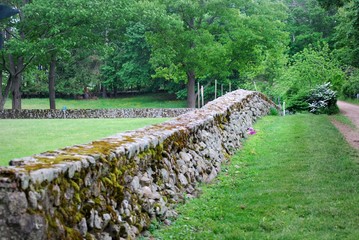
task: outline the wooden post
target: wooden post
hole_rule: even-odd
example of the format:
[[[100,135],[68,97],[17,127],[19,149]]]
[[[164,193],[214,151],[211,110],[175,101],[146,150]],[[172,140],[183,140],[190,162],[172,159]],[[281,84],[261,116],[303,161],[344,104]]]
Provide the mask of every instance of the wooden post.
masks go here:
[[[200,86],[198,81],[197,86],[197,94],[198,106],[197,104],[198,108],[202,107],[200,105]]]
[[[202,108],[204,105],[204,90],[203,86],[201,86],[201,90],[202,100]]]
[[[284,101],[283,104],[283,116],[287,115],[285,113],[285,111],[286,103]]]
[[[231,89],[231,83],[229,83],[229,92],[233,91]]]

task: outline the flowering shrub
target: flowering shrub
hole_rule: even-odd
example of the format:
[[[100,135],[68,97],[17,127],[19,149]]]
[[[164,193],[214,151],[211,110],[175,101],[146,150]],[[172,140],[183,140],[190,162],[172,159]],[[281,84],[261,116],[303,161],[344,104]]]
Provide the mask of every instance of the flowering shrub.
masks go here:
[[[312,113],[319,114],[323,113],[326,114],[333,114],[338,113],[339,110],[336,104],[337,100],[336,92],[330,89],[331,85],[330,83],[326,83],[316,87],[316,88],[311,90],[307,99],[307,101],[309,105],[309,111]]]
[[[256,131],[252,128],[251,127],[247,129],[247,133],[250,135],[252,135],[256,134]]]

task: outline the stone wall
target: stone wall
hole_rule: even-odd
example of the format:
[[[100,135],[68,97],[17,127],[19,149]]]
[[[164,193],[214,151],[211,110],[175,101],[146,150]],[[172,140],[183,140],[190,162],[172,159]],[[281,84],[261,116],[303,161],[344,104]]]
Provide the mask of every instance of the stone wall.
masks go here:
[[[142,109],[75,109],[59,110],[39,109],[35,109],[27,110],[29,109],[17,110],[9,110],[9,109],[0,111],[0,119],[61,119],[65,118],[69,119],[92,118],[159,118],[157,117],[166,118],[171,118],[176,117],[187,112],[191,111],[193,109],[183,108],[162,109],[158,108],[144,108]]]
[[[78,145],[21,159],[11,160],[10,167],[0,168],[0,239],[125,239],[133,239],[148,229],[151,220],[157,219],[168,223],[168,219],[177,216],[173,207],[185,197],[196,196],[197,182],[210,182],[221,171],[221,163],[230,157],[241,145],[247,134],[247,130],[259,116],[266,115],[274,104],[260,93],[238,90],[221,97],[202,108],[182,115],[164,123],[115,135],[86,145]]]

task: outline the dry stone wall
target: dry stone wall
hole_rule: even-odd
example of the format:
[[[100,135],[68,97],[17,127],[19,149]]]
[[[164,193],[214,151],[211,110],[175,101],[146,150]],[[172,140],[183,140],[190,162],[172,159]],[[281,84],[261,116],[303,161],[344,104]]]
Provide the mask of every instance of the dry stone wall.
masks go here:
[[[195,196],[198,182],[211,182],[221,170],[221,163],[237,150],[246,136],[248,129],[258,117],[266,115],[274,104],[261,93],[239,90],[212,101],[201,109],[192,111],[164,123],[115,135],[86,145],[78,145],[21,159],[11,160],[10,167],[0,168],[0,239],[27,239],[31,240],[50,239],[132,239],[146,231],[154,218],[164,222],[177,215],[173,207],[185,197]]]
[[[187,112],[191,111],[193,109],[183,108],[162,109],[158,108],[144,108],[142,109],[74,109],[60,110],[38,109],[9,110],[9,109],[0,111],[0,119],[62,119],[66,118],[69,119],[92,118],[156,118],[160,117],[165,118],[169,118],[176,117]]]

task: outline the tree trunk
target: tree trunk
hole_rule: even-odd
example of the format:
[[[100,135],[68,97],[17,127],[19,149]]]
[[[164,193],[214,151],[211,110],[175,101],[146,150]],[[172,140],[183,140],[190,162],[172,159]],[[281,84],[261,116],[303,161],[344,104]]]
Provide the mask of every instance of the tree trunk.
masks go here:
[[[56,57],[54,56],[52,56],[51,59],[49,71],[48,80],[49,81],[48,85],[49,89],[49,93],[50,109],[56,109],[55,98],[55,83],[56,65]]]
[[[9,95],[10,91],[12,87],[12,82],[10,78],[11,77],[9,77],[4,93],[0,99],[0,110],[4,110],[4,106],[7,99]]]
[[[15,110],[15,109],[20,110],[21,108],[21,93],[20,89],[21,85],[22,72],[24,68],[23,58],[21,57],[17,58],[17,61],[15,61],[13,55],[9,53],[9,80],[11,83],[12,103],[12,109]]]
[[[187,72],[188,83],[187,84],[187,104],[188,108],[195,108],[196,102],[195,85],[195,72],[192,70],[191,70]]]
[[[20,110],[21,108],[21,93],[20,89],[21,85],[21,74],[16,74],[18,75],[13,75],[11,76],[12,86],[12,109],[15,110]]]
[[[102,85],[101,88],[101,92],[102,98],[107,98],[107,96],[106,87]]]
[[[2,99],[4,99],[3,90],[2,92],[3,77],[3,72],[4,71],[0,70],[0,110],[3,110],[4,108],[5,101]]]

